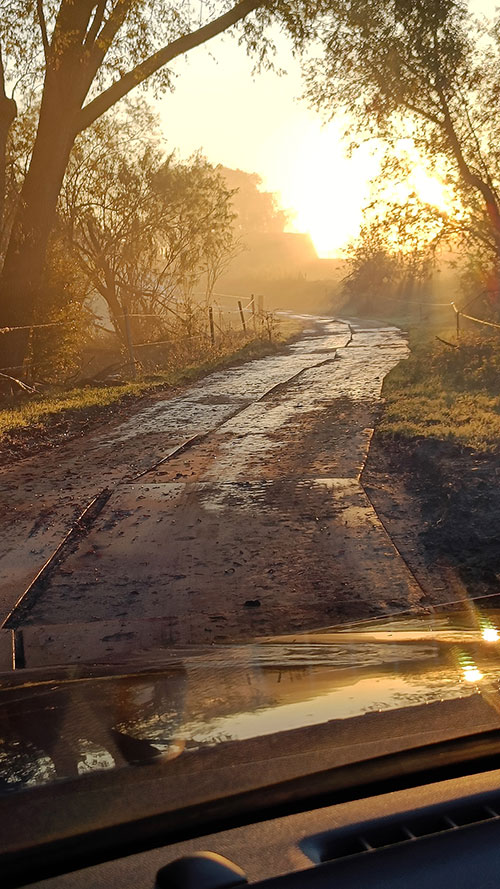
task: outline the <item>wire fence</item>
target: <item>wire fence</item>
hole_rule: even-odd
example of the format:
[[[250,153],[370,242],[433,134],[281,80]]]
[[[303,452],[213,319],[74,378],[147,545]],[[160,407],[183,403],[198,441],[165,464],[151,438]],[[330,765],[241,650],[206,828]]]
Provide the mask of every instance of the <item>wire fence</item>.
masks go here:
[[[418,310],[422,315],[423,308],[450,308],[454,311],[456,329],[457,341],[460,341],[461,327],[461,319],[465,319],[485,327],[493,329],[500,330],[500,323],[478,317],[467,313],[465,310],[484,296],[500,298],[500,291],[494,290],[483,290],[478,293],[470,300],[461,307],[457,306],[456,301],[441,302],[426,300],[410,300],[400,297],[394,297],[384,296],[382,300],[403,305],[407,308],[412,308]]]
[[[147,312],[129,312],[125,306],[123,312],[110,318],[108,324],[102,319],[93,318],[91,322],[98,331],[117,335],[121,349],[126,351],[131,374],[134,378],[143,360],[138,359],[136,349],[143,355],[143,350],[177,345],[183,341],[204,341],[212,349],[229,335],[241,332],[271,339],[276,319],[275,314],[264,311],[264,296],[212,293],[213,303],[195,303],[190,317],[181,315],[180,303],[174,301],[165,308],[175,315],[180,325],[193,328],[182,335],[178,327],[169,331],[166,316]],[[3,335],[26,330],[30,339],[35,331],[53,328],[72,326],[77,328],[80,322],[76,319],[62,320],[0,327],[0,356]],[[30,376],[31,359],[27,358],[22,364],[0,366],[0,377],[9,379],[23,387]],[[136,321],[156,321],[164,336],[159,339],[150,339],[135,341],[130,320]],[[220,305],[219,299],[236,300],[237,306]],[[206,294],[191,294],[205,299]],[[236,317],[238,322],[232,326]],[[24,377],[24,381],[17,377]]]
[[[486,327],[500,330],[500,324],[495,322],[473,316],[463,311],[463,309],[458,308],[453,301],[451,305],[455,313],[456,319],[456,329],[457,341],[460,341],[461,323],[460,319],[463,318]],[[484,294],[479,294],[476,299],[483,295]],[[466,305],[469,305],[476,300],[474,300]]]

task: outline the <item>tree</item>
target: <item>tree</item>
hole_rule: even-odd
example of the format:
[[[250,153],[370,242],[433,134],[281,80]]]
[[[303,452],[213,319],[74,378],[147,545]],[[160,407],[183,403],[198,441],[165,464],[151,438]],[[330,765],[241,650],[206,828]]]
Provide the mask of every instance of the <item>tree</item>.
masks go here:
[[[233,247],[233,213],[230,206],[231,193],[218,172],[198,153],[182,164],[172,155],[166,158],[156,137],[157,121],[145,106],[132,108],[127,118],[100,121],[87,131],[72,153],[60,197],[58,217],[67,245],[93,289],[105,300],[115,329],[122,342],[126,342],[125,311],[145,316],[138,334],[144,339],[154,328],[163,335],[175,310],[170,304],[181,288],[192,287],[209,271],[211,283],[216,270],[213,266],[215,256],[220,266]]]
[[[378,226],[373,224],[362,228],[359,237],[351,247],[349,259],[349,273],[343,281],[343,290],[350,302],[355,306],[357,311],[374,311],[379,305],[380,298],[394,291],[399,278],[399,271],[397,259],[390,251]]]
[[[288,220],[287,212],[280,208],[274,193],[261,191],[262,179],[257,173],[248,173],[238,169],[234,170],[220,165],[219,169],[229,188],[235,193],[232,200],[236,216],[235,224],[241,235],[257,232],[262,233],[283,232]]]
[[[295,7],[284,0],[239,0],[233,4],[227,0],[214,0],[205,6],[210,21],[199,25],[199,10],[194,11],[189,4],[170,5],[161,0],[25,0],[4,0],[7,14],[0,26],[0,48],[12,54],[10,63],[3,62],[1,104],[5,112],[7,105],[5,84],[15,77],[12,69],[27,42],[26,34],[35,42],[35,59],[41,58],[40,74],[43,87],[34,145],[12,227],[0,277],[0,326],[22,327],[30,324],[41,279],[48,240],[55,217],[57,201],[73,145],[79,135],[141,83],[152,80],[160,88],[171,87],[171,72],[167,66],[172,60],[240,23],[242,40],[262,64],[273,42],[265,37],[266,27],[273,21],[288,29],[298,45],[307,35],[309,2],[304,0]],[[2,336],[1,365],[20,366],[26,351],[28,330],[16,330]]]
[[[229,267],[232,261],[244,248],[241,238],[236,235],[234,225],[235,215],[232,211],[233,204],[228,200],[225,206],[225,214],[220,214],[218,219],[214,218],[210,228],[204,240],[200,266],[205,286],[205,299],[207,304],[211,299],[217,282]],[[232,192],[228,193],[232,198]]]
[[[410,237],[406,230],[408,225],[412,226],[412,210],[408,215],[405,208],[392,205],[385,216],[373,217],[361,227],[360,235],[351,246],[348,259],[349,273],[343,280],[343,290],[350,303],[359,312],[378,312],[386,299],[402,306],[412,304],[428,288],[433,267],[435,242],[423,243],[410,232]]]
[[[333,113],[343,107],[350,113],[360,131],[394,142],[401,135],[412,135],[420,151],[437,167],[445,166],[469,218],[464,230],[475,234],[488,249],[495,265],[500,269],[500,120],[497,110],[500,87],[499,26],[489,31],[471,19],[465,0],[393,0],[385,4],[375,0],[339,0],[321,17],[321,52],[306,66],[307,94],[312,103]]]
[[[48,326],[35,327],[31,334],[29,346],[30,374],[32,380],[38,382],[57,382],[76,379],[81,369],[86,350],[95,340],[95,320],[88,306],[89,285],[77,264],[74,256],[67,248],[67,240],[57,223],[51,235],[41,289],[42,297],[35,308],[34,323]]]

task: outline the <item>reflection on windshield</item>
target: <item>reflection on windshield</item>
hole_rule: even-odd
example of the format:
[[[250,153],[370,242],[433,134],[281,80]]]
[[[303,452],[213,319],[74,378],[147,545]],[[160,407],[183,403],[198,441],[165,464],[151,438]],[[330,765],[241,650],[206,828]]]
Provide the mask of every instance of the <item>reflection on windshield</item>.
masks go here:
[[[0,719],[0,780],[4,789],[11,789],[20,783],[30,785],[63,778],[75,777],[90,772],[149,762],[160,756],[167,758],[181,749],[177,731],[185,692],[185,672],[180,668],[175,671],[166,671],[153,680],[134,676],[96,679],[91,681],[77,679],[59,682],[45,681],[40,684],[31,683],[1,690],[3,704]]]
[[[498,719],[500,560],[500,142],[500,12],[484,0],[338,0],[218,0],[172,3],[142,0],[0,0],[0,783],[5,792],[74,778],[81,786],[149,763],[172,769],[282,734],[307,750],[311,737],[332,735],[331,756],[368,738],[402,738],[406,730],[454,734]],[[435,611],[459,600],[462,610]]]
[[[75,672],[56,681],[47,680],[5,681],[2,690],[0,773],[4,790],[156,761],[167,764],[181,756],[191,756],[202,747],[216,747],[222,744],[332,724],[332,746],[340,736],[334,727],[342,721],[394,711],[422,710],[436,702],[458,702],[480,696],[497,720],[500,667],[496,613],[472,608],[468,612],[394,619],[323,631],[317,634],[265,640],[252,645],[193,652],[176,665],[129,676],[99,674],[90,680]],[[462,732],[474,731],[476,726],[463,724]]]

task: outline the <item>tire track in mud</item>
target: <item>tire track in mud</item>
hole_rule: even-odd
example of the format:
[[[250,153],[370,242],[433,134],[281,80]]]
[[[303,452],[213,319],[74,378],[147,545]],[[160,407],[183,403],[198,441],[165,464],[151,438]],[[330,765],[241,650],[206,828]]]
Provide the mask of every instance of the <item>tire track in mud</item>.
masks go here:
[[[321,367],[334,361],[338,355],[336,348],[334,356],[300,369],[288,378],[275,384],[254,401],[243,406],[212,428],[205,432],[196,434],[187,439],[153,464],[135,475],[123,477],[113,488],[105,487],[94,496],[84,507],[71,527],[19,598],[1,625],[0,629],[18,631],[23,621],[36,603],[38,598],[47,588],[53,576],[60,568],[68,556],[73,553],[82,540],[90,531],[107,503],[123,484],[135,482],[153,472],[161,466],[201,443],[238,416],[246,411],[250,405],[254,405],[264,401],[281,392],[308,370]],[[14,661],[18,667],[23,666],[22,636],[17,643],[13,640],[13,652],[19,652]],[[343,349],[352,343],[353,333],[351,325],[347,324],[350,334]]]
[[[411,564],[407,557],[404,555],[392,536],[388,527],[363,483],[361,472],[360,480],[360,484],[367,499],[370,504],[393,547],[398,556],[405,565],[409,573],[420,590],[422,594],[422,600],[431,600],[431,591],[424,586],[413,569]]]
[[[358,455],[365,461],[372,430],[375,408],[384,374],[397,360],[376,346],[407,348],[395,328],[367,330],[349,325],[349,340],[324,359],[307,365],[237,409],[210,429],[190,437],[138,474],[126,474],[107,493],[82,536],[70,535],[61,555],[49,562],[45,574],[35,579],[3,625],[17,635],[36,632],[55,633],[84,626],[96,642],[96,631],[109,643],[108,652],[135,633],[130,631],[139,621],[147,644],[176,645],[188,626],[199,644],[204,620],[208,622],[205,632],[220,633],[221,620],[230,620],[226,627],[258,637],[294,615],[294,626],[326,625],[329,611],[353,619],[360,599],[368,606],[366,595],[393,612],[399,603],[421,599],[421,586],[412,581],[396,546],[383,527],[360,480],[360,471],[352,472]],[[266,620],[258,609],[242,609],[238,594],[254,590],[268,607]],[[345,402],[347,438],[337,441],[339,404]],[[343,464],[327,458],[340,447],[347,455]],[[116,497],[105,521],[97,521],[111,497]],[[243,569],[253,545],[261,557]],[[198,585],[202,576],[202,587],[190,601],[188,584]],[[279,449],[282,436],[289,453],[289,465]],[[339,600],[335,589],[342,590],[342,576],[350,582]],[[198,473],[183,471],[186,463],[201,467]],[[210,551],[212,541],[218,547],[216,566]],[[81,551],[82,540],[90,535],[88,552]],[[384,587],[384,558],[391,580]],[[315,454],[318,450],[319,476],[314,478]],[[174,625],[180,620],[184,629],[179,637]],[[300,448],[307,454],[305,475]],[[212,641],[224,641],[228,636],[215,636]],[[47,590],[49,600],[38,601]],[[216,611],[225,608],[230,618]],[[361,578],[361,594],[355,583]],[[347,612],[341,612],[351,597]],[[144,574],[150,569],[161,574]]]
[[[363,475],[367,465],[373,435],[375,430],[372,430],[365,457],[359,475],[359,484],[378,519],[396,553],[405,565],[409,573],[417,586],[421,591],[423,599],[429,599],[431,591],[424,586],[413,569],[409,561],[401,551],[390,532],[390,531],[379,510],[378,510],[363,481]]]

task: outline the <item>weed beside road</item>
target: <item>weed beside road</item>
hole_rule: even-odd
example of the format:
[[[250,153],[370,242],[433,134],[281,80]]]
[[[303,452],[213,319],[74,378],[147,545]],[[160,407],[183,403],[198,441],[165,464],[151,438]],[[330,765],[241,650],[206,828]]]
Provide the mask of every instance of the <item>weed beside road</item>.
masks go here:
[[[463,334],[457,349],[455,332],[441,327],[410,327],[410,356],[390,372],[385,381],[383,391],[385,402],[373,441],[364,478],[376,507],[390,534],[395,535],[408,563],[432,593],[441,590],[442,599],[497,594],[500,589],[500,545],[497,531],[500,518],[500,337],[468,331]],[[437,339],[436,334],[450,343],[446,345]]]

